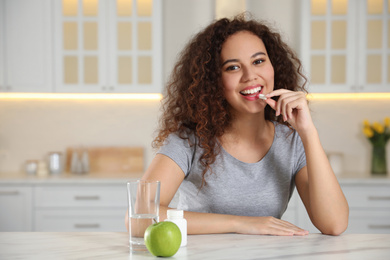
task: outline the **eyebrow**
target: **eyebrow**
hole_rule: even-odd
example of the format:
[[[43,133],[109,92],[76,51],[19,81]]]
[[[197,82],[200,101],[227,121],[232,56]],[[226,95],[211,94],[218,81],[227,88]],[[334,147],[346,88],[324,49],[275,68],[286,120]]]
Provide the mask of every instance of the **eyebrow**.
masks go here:
[[[222,67],[226,64],[230,62],[237,62],[240,60],[236,59],[230,59],[228,60],[227,60],[224,62],[223,63],[221,66]],[[265,55],[266,57],[266,53],[262,52],[258,52],[254,54],[250,57],[252,58],[256,58],[254,57],[261,55]]]

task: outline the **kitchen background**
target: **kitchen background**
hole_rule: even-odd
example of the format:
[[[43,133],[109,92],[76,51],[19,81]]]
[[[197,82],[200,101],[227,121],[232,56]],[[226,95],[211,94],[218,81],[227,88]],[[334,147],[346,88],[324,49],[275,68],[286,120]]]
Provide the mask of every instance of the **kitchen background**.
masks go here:
[[[230,10],[250,11],[255,18],[267,20],[277,28],[284,38],[301,57],[311,81],[309,91],[326,93],[309,95],[312,114],[326,152],[336,155],[334,162],[341,158],[341,163],[335,164],[341,186],[350,206],[348,233],[390,233],[390,175],[375,178],[370,175],[371,145],[362,134],[362,120],[381,121],[390,115],[390,0],[125,0],[0,0],[0,206],[0,231],[126,231],[123,221],[127,206],[126,181],[140,176],[155,156],[151,144],[158,124],[161,90],[175,63],[177,55],[191,37],[218,16],[231,15]],[[24,169],[26,160],[46,160],[51,151],[65,152],[69,148],[82,147],[89,148],[90,168],[100,165],[101,172],[92,169],[89,174],[52,174],[45,177],[40,166],[36,176],[26,175]],[[295,191],[282,218],[313,233],[319,232],[311,223],[299,195]],[[139,153],[132,151],[132,157],[119,148],[144,147],[144,160],[139,160]],[[143,92],[157,93],[145,99],[138,94]],[[109,150],[90,149],[97,147],[115,147]],[[131,173],[128,169],[135,165],[137,170]],[[138,93],[135,97],[127,92]],[[108,166],[120,167],[121,171]],[[390,156],[388,144],[387,161]]]
[[[145,148],[145,168],[149,165],[154,155],[151,144],[157,125],[160,100],[127,100],[51,99],[2,99],[0,101],[0,173],[16,173],[21,171],[25,161],[31,159],[43,160],[49,151],[64,151],[71,146],[140,146]],[[363,99],[354,98],[350,99],[314,99],[310,101],[313,118],[317,127],[324,147],[327,152],[343,153],[343,170],[357,177],[365,175],[369,172],[370,165],[371,147],[361,131],[363,120],[380,121],[390,115],[390,99],[381,98]],[[162,20],[163,36],[162,60],[163,80],[165,82],[174,64],[179,51],[193,34],[197,32],[215,18],[215,1],[205,0],[162,0],[163,14]],[[301,0],[247,0],[246,7],[256,18],[268,20],[278,28],[286,40],[297,52],[301,54]],[[387,146],[387,158],[390,163],[390,150]]]

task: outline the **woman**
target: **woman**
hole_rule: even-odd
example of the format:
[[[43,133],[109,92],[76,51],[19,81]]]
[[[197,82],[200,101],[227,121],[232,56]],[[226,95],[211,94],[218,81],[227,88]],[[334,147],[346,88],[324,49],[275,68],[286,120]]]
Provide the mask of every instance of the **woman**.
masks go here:
[[[280,219],[296,186],[313,224],[324,234],[338,235],[346,230],[348,222],[348,205],[321,145],[317,131],[312,121],[304,91],[305,78],[301,73],[301,64],[292,50],[282,41],[280,36],[264,24],[239,16],[232,20],[224,19],[214,22],[193,38],[182,53],[168,83],[164,100],[161,127],[153,145],[160,150],[143,176],[143,180],[157,180],[161,181],[160,219],[165,219],[168,206],[178,190],[179,195],[178,208],[185,210],[189,234],[222,233],[265,234],[274,235],[307,235],[307,231]]]

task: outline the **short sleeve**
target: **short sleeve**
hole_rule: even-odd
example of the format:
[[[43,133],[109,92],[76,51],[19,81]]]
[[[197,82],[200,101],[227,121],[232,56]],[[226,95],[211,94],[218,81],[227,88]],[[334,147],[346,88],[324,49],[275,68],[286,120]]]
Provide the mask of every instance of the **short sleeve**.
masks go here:
[[[296,131],[295,133],[295,166],[294,175],[298,173],[305,165],[306,167],[306,157],[304,147],[300,137]]]
[[[157,153],[167,156],[175,162],[182,170],[186,177],[188,175],[192,165],[195,152],[195,145],[190,145],[188,139],[184,139],[180,137],[177,134],[173,133],[169,135],[164,144]]]

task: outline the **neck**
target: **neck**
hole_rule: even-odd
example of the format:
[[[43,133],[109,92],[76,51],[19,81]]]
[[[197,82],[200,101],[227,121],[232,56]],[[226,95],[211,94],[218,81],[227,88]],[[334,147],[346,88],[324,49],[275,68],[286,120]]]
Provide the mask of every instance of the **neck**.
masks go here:
[[[241,115],[233,120],[231,127],[225,132],[224,136],[231,140],[238,140],[246,142],[256,142],[262,139],[269,137],[272,130],[272,122],[265,120],[264,114],[253,114],[249,115]]]

